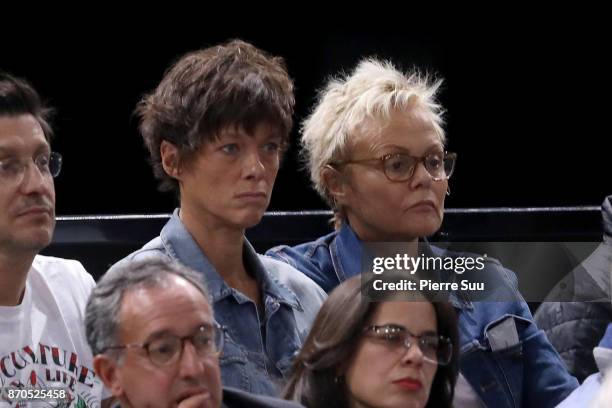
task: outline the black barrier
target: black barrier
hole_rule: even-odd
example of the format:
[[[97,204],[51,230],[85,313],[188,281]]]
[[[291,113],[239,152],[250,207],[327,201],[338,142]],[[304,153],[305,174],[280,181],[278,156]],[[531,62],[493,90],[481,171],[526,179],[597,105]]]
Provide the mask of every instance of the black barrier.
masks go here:
[[[602,240],[601,209],[597,206],[581,207],[509,208],[446,209],[442,229],[430,240],[435,241],[460,242],[515,241],[581,242],[598,241]],[[96,279],[113,263],[135,250],[156,236],[169,218],[169,214],[151,215],[73,216],[59,216],[52,244],[42,254],[79,260]],[[271,247],[280,244],[294,245],[311,240],[332,231],[330,211],[304,211],[300,212],[267,212],[259,225],[247,231],[247,236],[259,253]]]

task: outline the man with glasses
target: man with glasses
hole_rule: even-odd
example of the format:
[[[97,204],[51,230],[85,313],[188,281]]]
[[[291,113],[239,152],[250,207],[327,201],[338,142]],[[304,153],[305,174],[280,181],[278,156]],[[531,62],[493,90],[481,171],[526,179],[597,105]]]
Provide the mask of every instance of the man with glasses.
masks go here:
[[[153,256],[143,260],[122,262],[103,276],[93,291],[86,308],[86,328],[87,338],[95,356],[94,363],[96,371],[123,407],[299,407],[293,403],[268,397],[253,395],[236,389],[222,388],[219,365],[219,356],[223,351],[224,331],[214,320],[210,298],[199,276],[186,266],[162,256]]]
[[[81,324],[87,299],[95,283],[79,262],[38,255],[51,241],[55,223],[55,195],[53,178],[59,174],[62,162],[61,156],[51,151],[50,142],[52,131],[47,121],[49,110],[44,107],[37,92],[25,81],[0,72],[0,405],[5,402],[28,404],[37,400],[61,399],[67,406],[100,406],[103,384],[93,371],[92,358]]]

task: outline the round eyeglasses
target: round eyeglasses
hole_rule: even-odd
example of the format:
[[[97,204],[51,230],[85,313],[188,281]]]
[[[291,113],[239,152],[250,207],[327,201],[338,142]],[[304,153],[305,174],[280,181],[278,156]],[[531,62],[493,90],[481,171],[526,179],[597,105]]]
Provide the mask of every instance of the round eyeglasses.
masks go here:
[[[195,349],[197,355],[202,358],[213,356],[218,356],[222,350],[224,341],[223,328],[216,322],[211,325],[204,325],[199,327],[193,334],[182,337],[172,334],[167,333],[141,344],[131,344],[111,346],[104,350],[114,349],[137,348],[141,348],[145,350],[151,362],[158,366],[166,366],[179,361],[185,347],[185,341],[189,340]]]
[[[448,152],[435,152],[421,157],[417,157],[402,153],[398,153],[388,154],[377,158],[350,160],[333,163],[333,165],[358,164],[373,162],[377,165],[382,167],[384,174],[390,181],[397,182],[403,182],[409,180],[413,175],[418,164],[421,162],[434,181],[439,181],[448,180],[451,176],[454,170],[457,154]]]

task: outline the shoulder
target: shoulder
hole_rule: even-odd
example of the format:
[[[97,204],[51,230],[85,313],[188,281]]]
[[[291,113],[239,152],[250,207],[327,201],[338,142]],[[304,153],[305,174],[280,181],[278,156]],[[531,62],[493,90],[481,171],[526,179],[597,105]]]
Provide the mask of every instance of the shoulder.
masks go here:
[[[91,293],[95,286],[95,282],[93,278],[84,268],[80,262],[73,260],[37,255],[34,260],[28,276],[28,280],[32,293],[32,297],[38,306],[47,313],[54,313],[59,310],[67,321],[82,320],[85,307]]]
[[[297,264],[305,262],[315,263],[325,257],[325,256],[330,257],[330,246],[335,239],[338,233],[336,231],[312,241],[304,243],[294,246],[282,245],[271,248],[266,253],[266,255],[279,259],[296,267]]]
[[[319,298],[323,299],[326,297],[325,293],[314,281],[291,265],[280,261],[267,255],[258,254],[259,259],[267,272],[274,280],[292,290],[300,298],[301,298],[309,293]]]
[[[50,287],[61,289],[67,291],[74,292],[74,290],[88,294],[95,285],[95,282],[92,276],[88,273],[80,262],[76,260],[38,255],[33,260],[31,272],[47,282]]]
[[[267,251],[266,255],[270,257],[281,261],[291,266],[304,274],[327,292],[332,290],[339,282],[332,259],[332,253],[331,248],[338,234],[336,231],[313,241],[291,247],[286,245],[275,247]]]
[[[115,263],[108,269],[107,273],[115,271],[119,269],[123,266],[131,262],[136,261],[140,261],[161,256],[167,256],[164,246],[160,237],[158,236],[150,241],[141,248],[129,254]]]

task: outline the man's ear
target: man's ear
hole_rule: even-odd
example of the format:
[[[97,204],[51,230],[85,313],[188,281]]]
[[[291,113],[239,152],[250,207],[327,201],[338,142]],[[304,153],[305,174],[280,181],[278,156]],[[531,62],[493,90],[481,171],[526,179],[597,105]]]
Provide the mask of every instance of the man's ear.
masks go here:
[[[118,369],[116,360],[103,354],[99,354],[94,357],[93,364],[94,370],[96,374],[102,381],[107,389],[110,390],[114,397],[118,398],[121,397],[124,392],[118,377]]]
[[[164,171],[171,177],[178,179],[180,175],[180,160],[178,148],[170,142],[163,140],[160,146],[160,151],[161,161]]]
[[[343,205],[346,194],[347,185],[345,175],[340,171],[330,165],[326,165],[321,171],[321,177],[323,184],[336,204],[337,205]]]

